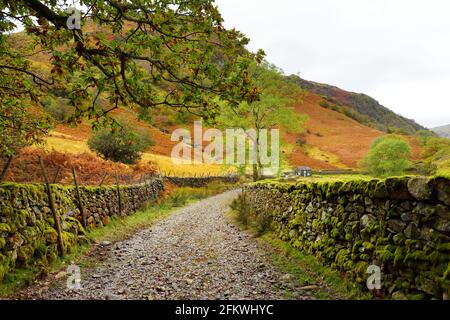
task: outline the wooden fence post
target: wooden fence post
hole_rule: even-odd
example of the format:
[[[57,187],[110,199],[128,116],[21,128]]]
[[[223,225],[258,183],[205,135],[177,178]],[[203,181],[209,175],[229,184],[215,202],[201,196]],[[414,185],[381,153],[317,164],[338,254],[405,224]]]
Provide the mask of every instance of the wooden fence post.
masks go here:
[[[74,182],[76,193],[78,205],[80,212],[82,220],[82,224],[85,229],[87,226],[87,222],[85,213],[84,208],[82,202],[81,195],[79,190],[79,186],[78,184],[76,171],[74,167],[72,167],[72,171]]]
[[[51,190],[51,186],[49,182],[48,178],[44,165],[42,157],[39,157],[39,160],[42,173],[44,178],[47,194],[48,196],[50,209],[53,215],[55,223],[55,227],[57,232],[58,238],[58,242],[60,253],[60,254],[63,258],[65,255],[65,250],[64,245],[61,228],[60,222],[59,215],[56,210],[55,207],[53,196]]]
[[[153,184],[153,175],[151,174],[149,174],[149,190],[151,194],[149,195],[154,199],[156,199],[157,196],[156,195],[155,188]]]
[[[120,216],[122,213],[122,205],[120,189],[118,174],[116,172],[116,187],[118,199],[118,211],[119,209],[118,215]]]
[[[99,184],[99,187],[103,187],[102,186],[108,174],[107,173],[103,173],[105,174],[103,175],[101,180]]]
[[[4,180],[11,165],[13,160],[14,156],[9,156],[6,163],[5,164],[2,171],[0,175],[0,183]]]
[[[129,183],[130,190],[132,201],[133,209],[136,213],[137,207],[136,208],[135,198],[134,187],[131,175],[128,179]]]
[[[53,184],[56,184],[57,182],[58,177],[61,171],[62,167],[60,164],[57,169],[57,171],[55,175],[53,180]]]

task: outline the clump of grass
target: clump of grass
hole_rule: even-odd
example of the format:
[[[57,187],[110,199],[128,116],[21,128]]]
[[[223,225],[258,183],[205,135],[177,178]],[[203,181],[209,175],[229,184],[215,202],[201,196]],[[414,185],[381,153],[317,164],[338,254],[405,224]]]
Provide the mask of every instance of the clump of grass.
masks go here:
[[[269,214],[265,213],[261,213],[256,216],[255,223],[255,227],[257,234],[257,236],[261,236],[265,234],[270,231],[271,231],[272,222],[272,218]]]
[[[231,203],[230,207],[236,214],[235,216],[238,223],[247,228],[249,227],[256,231],[257,236],[260,236],[271,230],[272,221],[272,217],[268,214],[264,213],[255,213],[249,204],[246,199],[246,194],[242,193]]]
[[[185,205],[187,203],[189,196],[188,194],[182,191],[175,193],[169,197],[169,200],[172,206],[176,207],[180,207]]]
[[[251,213],[250,208],[246,201],[245,197],[245,193],[244,193],[240,195],[235,199],[234,199],[230,206],[230,207],[236,214],[236,218],[237,222],[241,224],[242,226],[247,228],[249,226],[250,222],[250,215]]]
[[[339,271],[323,264],[316,256],[299,250],[293,247],[290,243],[280,240],[271,232],[264,235],[259,239],[269,252],[271,258],[271,262],[281,270],[286,273],[293,275],[300,286],[314,286],[308,292],[317,299],[327,300],[330,299],[342,299],[363,300],[372,298],[370,294],[360,290],[358,284],[341,275]]]

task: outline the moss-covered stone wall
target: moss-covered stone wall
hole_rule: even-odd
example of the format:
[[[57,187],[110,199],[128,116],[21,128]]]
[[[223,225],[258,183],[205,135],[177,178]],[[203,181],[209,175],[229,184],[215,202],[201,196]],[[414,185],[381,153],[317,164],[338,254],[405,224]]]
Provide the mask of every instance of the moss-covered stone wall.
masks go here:
[[[416,178],[406,177],[383,180],[284,184],[272,182],[262,182],[245,186],[245,198],[255,215],[269,215],[272,219],[272,226],[281,239],[291,242],[295,247],[317,255],[325,262],[341,270],[366,287],[367,269],[371,264],[381,267],[382,288],[375,294],[401,299],[426,299],[430,298],[449,299],[450,291],[450,180],[442,178]]]
[[[24,268],[45,265],[55,260],[58,255],[58,235],[55,228],[55,222],[49,206],[48,196],[44,185],[38,184],[0,184],[0,282],[4,279],[5,275],[16,268]],[[119,213],[119,194],[116,187],[79,187],[87,224],[91,228],[100,227],[107,224],[112,216],[127,215],[134,212],[140,208],[148,201],[156,197],[164,188],[162,180],[156,179],[143,184],[126,186],[120,186],[121,209]],[[73,246],[86,241],[84,234],[85,230],[81,224],[82,219],[77,200],[75,188],[57,185],[52,185],[51,189],[55,200],[55,206],[61,218],[62,234],[66,251],[69,252]]]
[[[229,175],[227,176],[222,176],[200,177],[166,177],[167,181],[172,184],[176,186],[183,187],[189,187],[200,188],[212,183],[225,183],[229,184],[236,183],[240,180],[238,175]]]

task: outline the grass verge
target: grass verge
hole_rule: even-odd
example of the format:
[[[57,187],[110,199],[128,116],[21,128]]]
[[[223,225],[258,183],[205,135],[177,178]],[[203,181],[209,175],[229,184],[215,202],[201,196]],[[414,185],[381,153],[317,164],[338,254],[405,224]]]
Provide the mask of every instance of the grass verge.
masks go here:
[[[262,230],[258,221],[248,220],[247,224],[242,223],[242,218],[236,210],[231,210],[228,218],[241,228],[249,232],[253,235],[268,254],[271,263],[279,269],[283,273],[291,275],[298,284],[300,290],[304,290],[306,295],[321,300],[360,300],[371,299],[371,295],[360,290],[358,284],[348,279],[338,271],[330,267],[323,265],[316,256],[299,250],[295,248],[289,243],[281,240],[270,230]],[[294,295],[287,291],[284,296],[289,300]]]
[[[75,248],[63,258],[60,258],[49,266],[42,268],[17,269],[12,273],[7,274],[4,281],[0,285],[0,298],[5,298],[13,296],[15,292],[24,287],[32,284],[36,281],[45,278],[48,274],[57,272],[75,262],[81,267],[87,267],[95,265],[98,261],[98,257],[94,254],[90,255],[90,251],[94,248],[93,244],[100,243],[104,241],[115,242],[126,240],[138,231],[148,228],[153,224],[167,217],[180,207],[217,194],[224,191],[226,185],[210,185],[209,187],[201,188],[192,188],[184,187],[173,189],[162,198],[151,204],[145,209],[124,217],[113,217],[105,227],[87,230],[86,237],[89,241],[89,244],[80,245]]]

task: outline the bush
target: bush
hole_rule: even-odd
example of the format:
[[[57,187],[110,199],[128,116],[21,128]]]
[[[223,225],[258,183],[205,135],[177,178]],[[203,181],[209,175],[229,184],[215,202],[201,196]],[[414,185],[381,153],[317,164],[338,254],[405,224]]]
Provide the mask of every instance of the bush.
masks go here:
[[[307,142],[306,138],[304,134],[303,134],[299,136],[296,142],[297,145],[301,147],[303,147]]]
[[[411,164],[408,159],[412,154],[412,150],[408,143],[404,140],[395,136],[384,136],[376,139],[373,143],[366,157],[360,162],[360,166],[374,176],[383,177],[399,175],[403,175],[410,166]]]
[[[422,152],[423,164],[427,174],[443,174],[448,175],[450,172],[450,139],[443,138],[432,136],[424,137],[422,142],[424,147]]]
[[[326,101],[321,101],[320,104],[321,107],[325,108],[329,108],[330,106],[330,104]]]
[[[180,207],[185,205],[188,201],[190,197],[189,194],[183,191],[179,191],[170,196],[170,202],[172,206],[176,207]]]
[[[51,115],[52,118],[58,122],[62,123],[67,122],[69,118],[74,114],[74,108],[69,104],[69,100],[57,97],[55,98],[51,97],[47,97],[42,100],[42,104],[47,112]]]
[[[132,130],[128,124],[121,123],[119,128],[103,129],[96,132],[92,135],[88,141],[89,148],[95,152],[104,159],[111,160],[115,162],[121,162],[127,164],[135,164],[141,157],[143,151],[153,144],[149,135],[143,129],[139,130]]]
[[[272,224],[272,218],[269,214],[261,212],[256,215],[252,214],[251,208],[249,204],[246,200],[246,196],[244,192],[234,200],[230,206],[237,214],[236,218],[239,223],[246,227],[250,226],[255,229],[257,236],[260,236],[271,230]]]
[[[241,194],[231,203],[230,208],[236,212],[237,214],[237,219],[239,223],[246,227],[250,224],[250,214],[251,212],[249,206],[246,201],[245,196],[245,194]]]
[[[256,218],[255,225],[258,237],[259,236],[260,236],[271,230],[272,220],[271,216],[269,214],[261,212],[261,213],[258,214]]]

